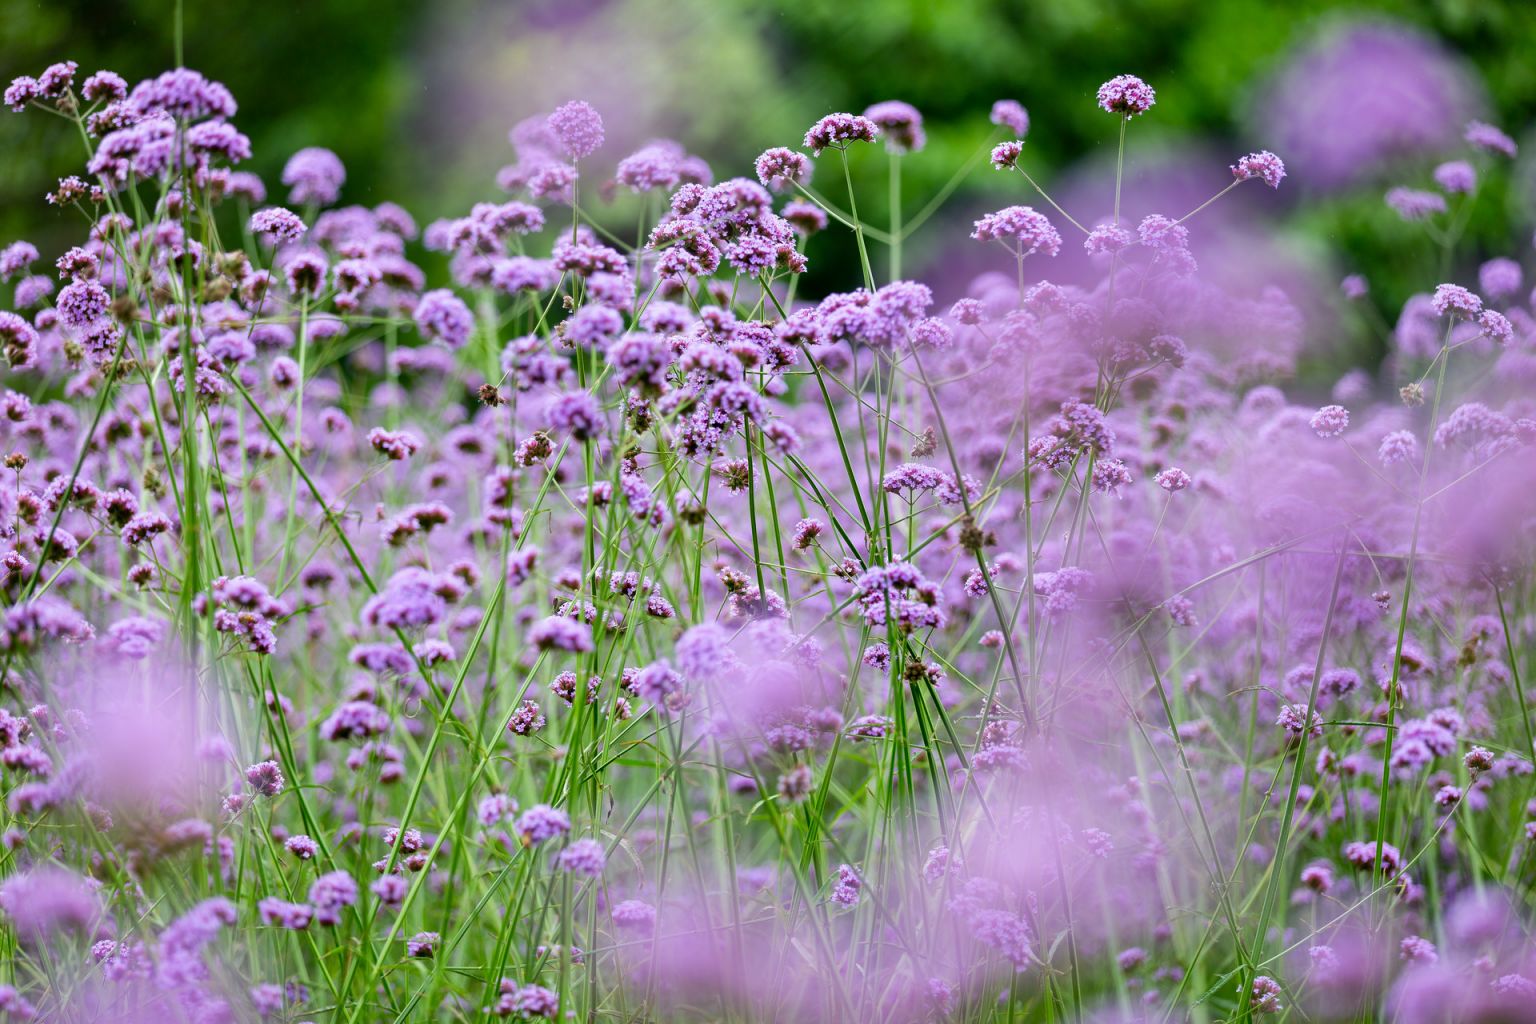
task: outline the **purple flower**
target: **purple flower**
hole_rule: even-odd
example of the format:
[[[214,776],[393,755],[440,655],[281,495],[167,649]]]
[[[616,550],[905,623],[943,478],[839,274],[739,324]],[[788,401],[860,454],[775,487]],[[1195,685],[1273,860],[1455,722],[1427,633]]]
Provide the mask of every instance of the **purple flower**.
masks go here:
[[[648,934],[653,931],[657,914],[655,907],[641,900],[632,899],[619,902],[611,911],[611,917],[617,927],[623,929]]]
[[[1378,456],[1383,466],[1404,465],[1412,465],[1419,460],[1419,449],[1417,441],[1412,432],[1407,430],[1396,430],[1385,435],[1379,445]]]
[[[250,219],[249,226],[253,234],[266,237],[280,243],[298,241],[307,229],[301,217],[282,207],[271,207],[255,212]]]
[[[802,153],[783,147],[775,147],[764,151],[755,161],[755,171],[760,182],[766,187],[776,191],[785,191],[797,183],[803,185],[809,183],[812,172],[812,163]]]
[[[1143,114],[1155,104],[1155,91],[1141,79],[1132,75],[1119,75],[1102,84],[1097,91],[1098,106],[1107,112],[1120,114],[1127,118]]]
[[[686,157],[682,147],[670,142],[659,142],[647,145],[624,158],[618,164],[615,176],[616,180],[636,193],[643,193],[658,189],[672,189],[681,181],[681,164]]]
[[[335,202],[346,178],[345,169],[339,157],[331,150],[309,146],[294,153],[285,164],[281,177],[282,183],[290,187],[289,201],[298,204],[328,205]]]
[[[440,933],[423,931],[415,934],[407,940],[406,945],[407,955],[412,958],[429,959],[435,955],[435,950],[440,941]]]
[[[110,296],[99,284],[91,280],[77,280],[61,289],[55,304],[66,325],[77,328],[87,327],[107,314],[110,304]]]
[[[531,735],[541,730],[546,723],[546,719],[538,704],[531,700],[524,699],[509,718],[507,728],[510,733],[521,736]]]
[[[1323,733],[1323,721],[1320,715],[1314,711],[1309,711],[1308,706],[1304,704],[1286,704],[1281,707],[1276,723],[1293,739],[1299,739],[1305,730],[1313,738],[1321,737]]]
[[[587,838],[574,841],[561,852],[555,861],[561,870],[575,874],[595,878],[602,874],[606,861],[606,855],[603,845],[594,839]]]
[[[577,100],[565,103],[555,109],[547,118],[545,123],[553,138],[571,159],[580,159],[590,155],[600,147],[604,140],[604,128],[602,119],[596,110],[586,102]]]
[[[258,902],[258,911],[261,921],[265,924],[296,931],[306,930],[314,917],[314,908],[306,904],[288,902],[275,897],[267,897]]]
[[[1403,187],[1397,187],[1388,191],[1385,198],[1386,202],[1403,220],[1412,222],[1424,220],[1435,214],[1446,212],[1447,206],[1444,197],[1437,193]]]
[[[1020,141],[1026,137],[1030,126],[1030,119],[1026,110],[1018,101],[1011,99],[998,99],[992,106],[989,116],[990,123],[1008,128]]]
[[[1015,168],[1023,150],[1023,143],[1019,141],[1006,141],[995,146],[991,152],[990,161],[994,169],[1002,170]]]
[[[553,1020],[559,1011],[559,997],[555,992],[536,984],[528,984],[518,987],[508,979],[503,979],[500,984],[500,997],[491,1010],[498,1016],[506,1017],[516,1015],[525,1019],[540,1017]]]
[[[877,125],[884,135],[888,149],[895,153],[917,152],[923,148],[926,140],[921,113],[909,103],[897,100],[890,100],[874,104],[865,110],[864,116]]]
[[[1340,283],[1340,289],[1345,298],[1351,301],[1355,301],[1364,298],[1369,292],[1369,284],[1364,276],[1357,274],[1351,274],[1342,279]]]
[[[20,113],[24,111],[29,103],[41,97],[42,92],[38,81],[30,76],[20,76],[12,80],[4,93],[4,103],[14,112]]]
[[[127,97],[127,82],[122,76],[109,70],[102,70],[94,73],[85,80],[81,88],[81,95],[89,103],[105,100],[121,100]]]
[[[1518,151],[1516,143],[1506,134],[1495,126],[1474,119],[1467,124],[1464,135],[1465,140],[1475,148],[1491,153],[1501,154],[1514,159]]]
[[[13,875],[0,886],[0,908],[23,939],[38,939],[59,931],[77,931],[89,934],[96,924],[100,911],[95,889],[84,877],[59,868],[38,867]]]
[[[567,834],[570,830],[571,824],[568,816],[565,812],[545,804],[541,804],[528,808],[516,822],[516,831],[523,846],[535,846],[554,838]]]
[[[1509,319],[1499,312],[1492,310],[1485,310],[1478,316],[1477,321],[1484,335],[1501,345],[1509,344],[1514,338],[1514,328]]]
[[[712,679],[729,670],[736,660],[729,646],[729,633],[722,627],[711,622],[690,628],[679,638],[674,649],[674,654],[679,669],[685,677],[698,680]]]
[[[1278,156],[1266,150],[1248,154],[1240,159],[1231,169],[1235,179],[1241,181],[1257,178],[1273,189],[1277,189],[1286,172],[1284,164]]]
[[[1479,282],[1480,290],[1495,299],[1509,298],[1519,291],[1523,282],[1523,273],[1520,265],[1516,260],[1505,258],[1494,258],[1483,263],[1479,269]]]
[[[863,886],[862,879],[853,867],[845,863],[839,865],[836,871],[836,877],[829,897],[832,902],[844,907],[851,907],[858,904]]]
[[[1062,239],[1046,217],[1028,206],[1010,206],[985,216],[976,221],[971,237],[981,242],[1000,241],[1023,256],[1043,251],[1047,256],[1056,256],[1060,249]]]
[[[350,738],[366,738],[384,733],[389,729],[391,722],[389,715],[374,704],[364,701],[349,701],[340,705],[319,727],[319,737],[328,741],[337,741]]]
[[[135,86],[127,101],[132,108],[141,114],[160,112],[189,122],[211,117],[233,118],[237,111],[237,106],[231,92],[220,83],[208,79],[199,72],[185,68],[177,68],[163,73],[156,78],[143,81]]]
[[[576,311],[563,325],[566,339],[575,345],[591,348],[602,346],[619,335],[624,329],[623,317],[618,311],[606,305],[595,303],[588,303]]]
[[[1338,405],[1326,405],[1317,410],[1309,420],[1309,425],[1318,437],[1326,439],[1341,436],[1348,428],[1350,420],[1348,410]]]
[[[0,251],[0,280],[7,281],[19,274],[39,259],[38,250],[28,241],[16,241]]]
[[[1279,1013],[1283,1008],[1280,997],[1282,990],[1278,982],[1264,974],[1254,978],[1251,987],[1251,1007],[1254,1013],[1273,1014]]]
[[[1482,299],[1464,287],[1453,284],[1445,283],[1437,286],[1431,301],[1432,310],[1439,316],[1460,316],[1470,319],[1476,317],[1482,310]]]
[[[1154,479],[1157,485],[1170,493],[1175,493],[1188,487],[1191,483],[1191,479],[1188,473],[1177,467],[1169,467],[1157,473]]]
[[[879,127],[868,118],[847,113],[835,113],[827,115],[816,122],[805,134],[804,144],[816,157],[829,148],[846,149],[851,142],[873,142],[879,134]]]
[[[1135,237],[1128,229],[1109,224],[1096,226],[1084,241],[1084,250],[1089,256],[1112,255],[1128,247],[1135,242]]]
[[[309,900],[315,909],[315,920],[322,925],[333,926],[340,922],[342,909],[355,904],[359,894],[357,883],[346,870],[337,870],[321,876],[312,883],[309,892]]]
[[[369,445],[375,450],[394,461],[402,461],[416,453],[421,447],[421,440],[407,431],[389,431],[378,426],[369,431],[367,438]]]
[[[288,851],[301,860],[312,860],[320,851],[318,843],[308,835],[299,834],[290,837],[285,841],[284,846]]]
[[[451,350],[457,350],[466,344],[474,330],[475,324],[474,317],[466,304],[452,292],[446,289],[435,289],[422,295],[413,313],[413,317],[424,338],[441,343]]]
[[[1433,172],[1434,181],[1445,191],[1454,194],[1468,194],[1475,190],[1477,182],[1476,170],[1466,161],[1450,161],[1439,165]]]
[[[284,779],[280,766],[276,761],[268,760],[251,765],[245,771],[246,782],[261,796],[274,797],[284,789]]]
[[[562,615],[555,615],[539,620],[528,630],[528,642],[543,651],[565,651],[573,653],[590,652],[593,648],[592,629],[581,621]]]

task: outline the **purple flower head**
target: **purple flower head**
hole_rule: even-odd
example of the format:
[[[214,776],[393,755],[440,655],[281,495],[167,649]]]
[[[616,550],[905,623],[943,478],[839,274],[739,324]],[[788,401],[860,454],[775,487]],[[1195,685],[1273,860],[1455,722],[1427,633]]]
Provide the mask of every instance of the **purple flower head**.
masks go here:
[[[340,922],[343,908],[356,904],[359,894],[357,883],[346,870],[338,870],[319,876],[311,886],[309,892],[309,901],[315,909],[315,920],[323,926],[334,926]]]
[[[306,930],[314,917],[314,908],[306,904],[293,903],[274,897],[267,897],[258,902],[258,913],[262,923],[296,931]]]
[[[100,70],[87,77],[81,88],[81,95],[89,104],[104,100],[109,101],[123,100],[127,97],[128,89],[126,80],[120,75],[109,70]]]
[[[475,324],[474,317],[466,304],[448,289],[436,289],[423,294],[413,313],[413,317],[424,338],[441,343],[452,351],[462,348],[468,341],[474,330]]]
[[[594,839],[585,838],[574,841],[559,853],[556,863],[561,870],[586,877],[597,877],[602,874],[606,861],[606,855],[603,845]]]
[[[91,280],[76,280],[63,288],[57,297],[56,306],[64,322],[71,327],[83,328],[106,316],[110,305],[110,296],[100,284]]]
[[[570,819],[565,812],[545,804],[541,804],[528,808],[516,822],[516,832],[524,846],[535,846],[568,833],[571,826]]]
[[[990,161],[994,169],[1002,170],[1015,168],[1023,150],[1023,145],[1021,141],[1014,140],[1001,143],[994,147],[990,156]]]
[[[1512,159],[1518,154],[1518,147],[1512,138],[1493,125],[1474,119],[1467,124],[1464,135],[1465,140],[1474,147],[1485,152],[1503,155]]]
[[[1093,229],[1084,242],[1084,250],[1089,256],[1110,255],[1119,252],[1133,244],[1137,238],[1127,229],[1111,224],[1101,224]]]
[[[251,765],[245,771],[246,781],[259,795],[270,797],[275,796],[283,790],[285,782],[280,766],[276,761],[268,760]]]
[[[638,932],[644,934],[650,934],[654,929],[657,913],[655,907],[641,900],[632,899],[619,902],[611,911],[611,917],[617,927],[621,929]]]
[[[1338,405],[1327,405],[1317,410],[1309,420],[1309,424],[1318,437],[1327,439],[1341,436],[1348,428],[1350,419],[1348,410]]]
[[[1257,178],[1273,189],[1278,189],[1280,182],[1285,176],[1285,165],[1278,156],[1266,150],[1248,154],[1230,167],[1235,180],[1242,181]]]
[[[990,123],[1006,128],[1021,140],[1027,136],[1030,125],[1030,119],[1026,109],[1018,101],[1011,99],[998,99],[992,106],[989,116]]]
[[[289,243],[298,241],[304,234],[307,229],[302,219],[291,211],[281,207],[271,207],[257,211],[251,216],[249,224],[252,233],[269,239],[278,243]]]
[[[1475,169],[1465,161],[1451,161],[1438,165],[1433,172],[1434,181],[1447,193],[1458,194],[1468,194],[1476,190],[1477,178]]]
[[[816,157],[829,148],[846,149],[851,142],[873,142],[879,134],[879,126],[866,117],[844,113],[834,113],[821,118],[805,133],[804,144]]]
[[[1431,303],[1434,312],[1440,317],[1459,316],[1469,319],[1475,318],[1482,310],[1482,300],[1474,293],[1459,285],[1444,283],[1436,287]]]
[[[141,116],[153,113],[162,113],[186,121],[196,121],[212,117],[233,118],[238,108],[228,88],[219,83],[208,79],[199,72],[185,68],[176,68],[136,85],[126,101],[130,107]]]
[[[319,731],[321,738],[330,741],[338,741],[350,738],[366,738],[382,734],[389,729],[391,722],[389,715],[376,705],[365,701],[349,701],[340,705],[321,724]]]
[[[1155,475],[1155,483],[1161,488],[1170,493],[1175,493],[1188,487],[1192,482],[1189,474],[1179,467],[1168,467]]]
[[[601,116],[590,104],[578,100],[565,103],[555,109],[547,118],[545,123],[551,135],[567,156],[574,160],[589,156],[601,146],[604,140],[604,126]]]
[[[11,81],[10,85],[5,90],[3,99],[5,104],[14,112],[24,112],[28,104],[42,97],[42,90],[37,80],[30,76],[19,76]]]
[[[559,1008],[559,998],[557,993],[539,985],[530,983],[519,987],[509,980],[503,979],[500,984],[500,997],[491,1009],[494,1014],[502,1017],[517,1016],[522,1019],[544,1018],[552,1021],[557,1015]]]
[[[758,179],[764,186],[776,192],[787,191],[795,184],[808,184],[812,174],[812,162],[801,153],[784,147],[775,147],[764,151],[755,161],[755,169]]]
[[[1410,430],[1397,430],[1386,434],[1381,440],[1378,451],[1378,457],[1383,466],[1412,465],[1419,460],[1419,449],[1417,440]]]
[[[1098,106],[1106,112],[1117,113],[1127,118],[1145,113],[1155,104],[1155,91],[1141,79],[1132,75],[1119,75],[1102,84],[1097,91]]]
[[[101,912],[95,888],[84,877],[59,868],[39,867],[13,875],[0,886],[0,909],[20,936],[26,939],[36,939],[61,931],[91,932]]]
[[[1523,273],[1520,265],[1516,260],[1505,258],[1494,258],[1482,264],[1479,270],[1479,286],[1481,291],[1495,299],[1507,299],[1519,292],[1523,283]]]
[[[863,115],[879,127],[884,135],[887,147],[891,152],[898,153],[916,152],[924,147],[926,140],[921,113],[909,103],[897,100],[890,100],[874,104],[865,110]]]
[[[1484,310],[1477,318],[1478,325],[1482,330],[1483,334],[1498,344],[1506,345],[1514,341],[1514,329],[1510,320],[1502,314],[1493,310]]]
[[[730,671],[736,663],[736,658],[729,646],[729,633],[721,626],[711,623],[691,627],[677,642],[674,653],[678,668],[685,677],[698,680],[710,680]]]
[[[1385,201],[1403,220],[1412,222],[1424,220],[1435,214],[1447,212],[1447,205],[1444,197],[1437,193],[1397,186],[1386,193]]]
[[[38,251],[29,241],[16,241],[0,250],[0,280],[7,281],[21,273],[40,258]]]
[[[528,642],[543,651],[564,651],[574,653],[593,651],[592,629],[581,621],[562,615],[555,615],[539,620],[528,630]]]
[[[858,904],[864,882],[852,866],[845,863],[838,866],[830,897],[831,902],[843,907],[851,907]]]
[[[617,166],[615,179],[636,193],[643,193],[658,189],[673,189],[681,182],[681,165],[686,156],[681,146],[670,142],[657,142],[645,146],[621,160]]]
[[[318,147],[307,147],[293,154],[284,166],[281,177],[282,183],[290,187],[289,201],[298,204],[328,205],[335,202],[346,179],[345,169],[339,157],[332,151]]]
[[[1010,206],[985,216],[976,221],[971,237],[981,242],[998,241],[1024,256],[1043,251],[1048,256],[1058,255],[1062,238],[1046,217],[1028,206]]]
[[[319,844],[308,835],[301,834],[292,836],[285,840],[284,846],[292,854],[301,860],[310,860],[319,854],[320,850]]]

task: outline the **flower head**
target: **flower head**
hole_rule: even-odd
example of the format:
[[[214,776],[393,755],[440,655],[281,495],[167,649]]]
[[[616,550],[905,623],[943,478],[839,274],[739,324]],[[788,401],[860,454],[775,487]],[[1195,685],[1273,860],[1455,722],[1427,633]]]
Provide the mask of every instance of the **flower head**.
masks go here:
[[[874,142],[880,132],[879,126],[869,118],[847,113],[835,113],[827,115],[816,122],[805,134],[804,144],[816,157],[829,148],[846,149],[851,142]]]
[[[1107,112],[1120,114],[1127,118],[1143,114],[1155,104],[1155,90],[1140,78],[1132,75],[1119,75],[1101,85],[1096,93],[1099,107]]]
[[[602,145],[605,136],[602,118],[590,104],[578,100],[565,103],[555,109],[546,120],[546,124],[553,137],[566,154],[573,159],[580,159],[590,155]]]
[[[1266,150],[1248,154],[1240,159],[1231,169],[1235,179],[1239,181],[1257,178],[1273,189],[1277,189],[1286,172],[1283,161],[1273,153]]]

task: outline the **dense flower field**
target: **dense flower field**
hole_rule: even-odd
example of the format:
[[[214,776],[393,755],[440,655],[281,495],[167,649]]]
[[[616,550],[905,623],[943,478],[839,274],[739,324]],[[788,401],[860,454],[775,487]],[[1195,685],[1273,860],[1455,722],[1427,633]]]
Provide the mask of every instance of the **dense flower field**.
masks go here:
[[[1275,287],[1239,293],[1204,275],[1186,223],[1206,207],[1124,218],[1120,178],[1098,212],[1061,209],[1031,177],[1025,108],[1003,99],[977,152],[1016,183],[1020,202],[977,219],[972,242],[1000,266],[949,297],[902,276],[902,243],[940,201],[901,195],[900,166],[925,148],[920,112],[895,100],[827,118],[718,184],[706,162],[665,140],[601,167],[602,117],[580,100],[516,126],[498,200],[421,229],[398,205],[344,206],[345,167],[319,147],[293,154],[270,203],[226,87],[185,68],[139,83],[62,64],[10,84],[5,103],[81,138],[81,164],[46,199],[81,224],[79,246],[47,255],[20,240],[0,250],[3,656],[0,1019],[64,1021],[834,1021],[1533,1020],[1536,962],[1526,925],[1536,873],[1531,709],[1536,331],[1517,259],[1465,264],[1455,245],[1486,164],[1516,155],[1501,130],[1473,122],[1461,153],[1386,196],[1444,272],[1401,310],[1385,364],[1347,372],[1321,407],[1284,391],[1303,354],[1303,314]],[[797,285],[825,230],[855,236],[864,288],[809,297]],[[1123,154],[1157,103],[1153,86],[1127,74],[1099,87],[1105,131]],[[1284,187],[1282,159],[1261,151],[1212,169],[1212,192]],[[888,160],[892,217],[861,219],[848,160]],[[625,233],[587,212],[625,191],[650,215]],[[1051,284],[1051,258],[1070,245],[1087,251],[1094,280]],[[452,287],[428,288],[424,252],[449,266]]]

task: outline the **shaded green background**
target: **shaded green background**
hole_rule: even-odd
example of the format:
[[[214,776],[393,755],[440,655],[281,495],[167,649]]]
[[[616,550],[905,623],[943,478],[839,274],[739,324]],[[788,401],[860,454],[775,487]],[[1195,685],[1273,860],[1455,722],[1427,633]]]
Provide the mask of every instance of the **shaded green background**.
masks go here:
[[[1029,159],[1042,178],[1113,149],[1113,124],[1092,106],[1095,85],[1116,73],[1134,71],[1157,86],[1159,106],[1135,128],[1154,141],[1208,140],[1216,152],[1240,153],[1266,144],[1264,126],[1249,116],[1253,89],[1296,47],[1340,19],[1369,14],[1397,19],[1433,34],[1466,59],[1487,90],[1490,117],[1520,137],[1536,110],[1536,20],[1528,3],[1469,0],[1351,4],[1257,0],[1056,0],[1046,3],[989,3],[976,0],[815,0],[761,5],[735,0],[535,0],[511,4],[458,0],[225,0],[217,4],[188,0],[184,13],[185,63],[229,84],[241,106],[236,122],[252,139],[257,154],[251,164],[280,202],[277,174],[289,153],[303,145],[326,145],[340,154],[349,172],[343,201],[397,200],[426,221],[496,196],[493,172],[511,157],[505,132],[517,119],[589,90],[610,124],[609,164],[648,135],[672,135],[709,160],[719,177],[750,172],[750,159],[767,145],[794,144],[815,116],[896,96],[918,105],[929,121],[930,148],[905,164],[907,193],[915,206],[975,153],[993,99],[1016,96],[1030,109]],[[51,60],[75,58],[84,72],[108,66],[133,81],[174,65],[174,4],[151,1],[0,0],[0,77],[36,73]],[[1317,196],[1293,176],[1275,224],[1301,246],[1329,254],[1329,270],[1367,269],[1383,314],[1424,284],[1421,264],[1402,255],[1403,235],[1380,199],[1386,181],[1372,181],[1339,195]],[[50,254],[75,240],[79,226],[41,201],[57,177],[80,168],[80,142],[55,118],[2,114],[0,127],[0,242],[27,236]],[[1529,238],[1522,202],[1501,175],[1469,229],[1473,257],[1502,253]],[[810,291],[853,284],[857,271],[843,240],[828,239],[817,252]],[[872,154],[856,162],[872,220],[883,220],[884,159]],[[961,209],[974,209],[1007,184],[978,167],[956,197]],[[633,226],[637,210],[622,206],[606,215]],[[922,266],[925,235],[908,264]]]

